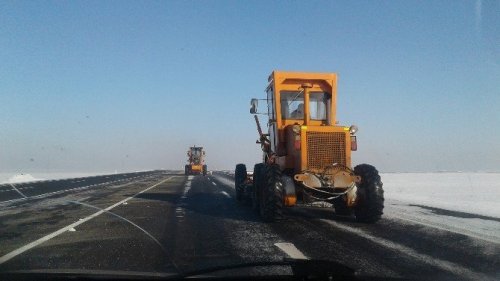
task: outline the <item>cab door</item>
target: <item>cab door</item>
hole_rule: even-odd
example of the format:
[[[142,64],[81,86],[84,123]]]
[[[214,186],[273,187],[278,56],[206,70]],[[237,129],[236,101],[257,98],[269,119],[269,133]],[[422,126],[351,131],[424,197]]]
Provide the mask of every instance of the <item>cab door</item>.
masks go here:
[[[269,86],[267,90],[267,94],[268,114],[269,118],[268,127],[269,138],[271,143],[271,150],[274,154],[276,151],[277,142],[276,135],[276,112],[274,98],[274,93],[273,86]]]

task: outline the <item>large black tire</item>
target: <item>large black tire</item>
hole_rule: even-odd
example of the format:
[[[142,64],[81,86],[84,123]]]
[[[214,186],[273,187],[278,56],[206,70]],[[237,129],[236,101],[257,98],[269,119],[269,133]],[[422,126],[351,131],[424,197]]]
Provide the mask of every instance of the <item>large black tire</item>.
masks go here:
[[[206,176],[207,174],[207,165],[203,165],[202,170],[203,175]]]
[[[354,209],[354,212],[358,222],[373,223],[379,220],[383,214],[384,202],[384,197],[383,184],[376,168],[367,164],[360,164],[354,168],[354,173],[362,178],[357,187],[357,203]]]
[[[259,204],[260,210],[260,215],[262,219],[266,222],[273,222],[277,219],[282,217],[284,186],[281,180],[281,172],[279,166],[275,164],[271,165],[266,165],[264,172],[264,177],[262,181]]]
[[[236,200],[240,202],[244,199],[244,183],[247,177],[247,170],[245,164],[237,164],[235,170],[235,186]]]
[[[264,174],[265,164],[263,163],[259,163],[254,166],[253,176],[253,180],[251,196],[252,205],[251,203],[252,208],[256,213],[260,213],[260,205],[259,200],[260,196],[260,192],[262,185],[262,179],[264,178]]]
[[[189,165],[185,165],[185,175],[189,175]]]

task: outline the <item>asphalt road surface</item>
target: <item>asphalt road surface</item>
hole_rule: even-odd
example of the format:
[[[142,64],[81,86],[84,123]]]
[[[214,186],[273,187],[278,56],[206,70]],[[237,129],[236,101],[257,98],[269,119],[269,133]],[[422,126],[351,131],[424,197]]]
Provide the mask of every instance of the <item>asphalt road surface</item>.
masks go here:
[[[275,223],[263,223],[251,209],[236,202],[231,176],[221,173],[205,176],[189,176],[167,171],[147,172],[0,186],[0,273],[31,269],[46,272],[65,270],[80,270],[84,272],[100,272],[171,273],[186,272],[223,265],[232,265],[249,262],[280,261],[287,257],[337,261],[358,271],[360,275],[419,279],[464,280],[500,280],[500,241],[483,239],[401,219],[394,215],[387,215],[376,224],[359,224],[352,218],[335,216],[333,208],[303,207],[287,209],[283,219]],[[280,274],[292,273],[287,267],[255,267],[223,272],[218,274],[260,275],[273,273]]]

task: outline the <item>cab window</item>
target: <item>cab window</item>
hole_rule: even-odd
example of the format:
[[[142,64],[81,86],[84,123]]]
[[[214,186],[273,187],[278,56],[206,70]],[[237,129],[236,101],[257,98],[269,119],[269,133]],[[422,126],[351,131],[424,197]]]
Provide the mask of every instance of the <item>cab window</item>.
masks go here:
[[[309,102],[310,104],[310,119],[313,120],[327,120],[327,113],[331,103],[331,95],[327,93],[321,92],[313,92],[309,94],[310,98]]]
[[[280,91],[281,99],[280,97],[281,105],[281,115],[282,119],[303,119],[304,93],[297,91]]]

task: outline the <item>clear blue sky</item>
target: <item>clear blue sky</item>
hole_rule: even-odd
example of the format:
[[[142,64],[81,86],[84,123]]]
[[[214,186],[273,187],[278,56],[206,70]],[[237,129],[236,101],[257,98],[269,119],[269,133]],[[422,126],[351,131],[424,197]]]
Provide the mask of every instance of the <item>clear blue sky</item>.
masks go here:
[[[187,147],[194,144],[207,147],[207,164],[214,169],[231,169],[238,161],[252,165],[260,159],[260,149],[255,143],[257,135],[252,117],[248,112],[250,97],[263,97],[268,75],[273,69],[303,71],[335,72],[339,74],[338,117],[342,124],[357,124],[360,128],[358,139],[359,150],[354,157],[355,163],[368,162],[385,171],[434,171],[439,170],[500,171],[500,1],[130,1],[0,1],[0,171],[30,172],[39,171],[122,171],[158,168],[182,168]]]

